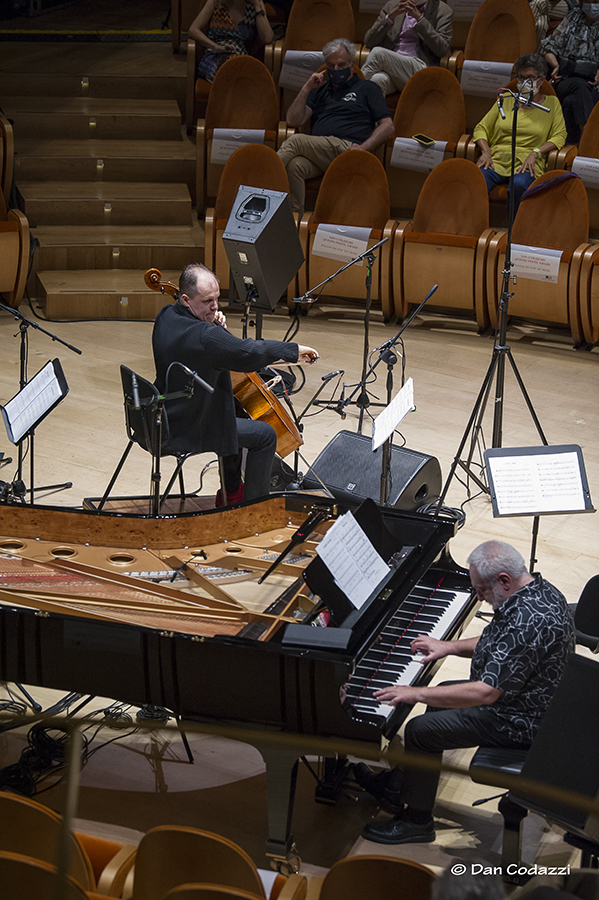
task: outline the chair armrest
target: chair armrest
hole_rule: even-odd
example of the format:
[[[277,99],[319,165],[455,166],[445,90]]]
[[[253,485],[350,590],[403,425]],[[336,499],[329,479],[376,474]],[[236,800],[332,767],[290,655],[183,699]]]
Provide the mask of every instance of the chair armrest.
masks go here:
[[[456,158],[464,158],[475,162],[475,155],[477,147],[476,143],[472,139],[471,135],[467,134],[463,134],[458,141],[456,146],[455,155]]]
[[[504,247],[507,235],[507,230],[501,229],[496,232],[489,242],[487,249],[487,256],[485,270],[485,277],[489,322],[495,324],[499,302],[499,290],[497,284],[497,270],[499,253]]]
[[[305,900],[307,891],[307,879],[303,876],[296,874],[291,874],[286,881],[279,893],[277,900]]]
[[[585,339],[586,312],[584,323],[582,313],[582,306],[584,301],[581,297],[581,276],[582,264],[585,254],[594,252],[597,247],[586,242],[577,247],[572,256],[569,272],[568,293],[568,319],[572,335],[576,344],[582,343]]]
[[[591,344],[596,343],[599,338],[599,308],[594,313],[592,292],[594,267],[599,263],[599,245],[595,244],[589,246],[582,256],[578,291],[579,295],[579,307],[584,339]]]
[[[97,888],[97,892],[112,897],[121,897],[124,883],[128,875],[134,864],[137,847],[132,845],[124,845],[109,862],[105,867],[98,880]]]
[[[6,200],[8,199],[12,185],[14,166],[14,135],[12,126],[8,119],[0,114],[0,188]]]
[[[458,72],[461,72],[464,57],[463,50],[454,50],[454,51],[446,55],[441,59],[440,64],[442,67],[446,68],[458,77]]]
[[[185,105],[185,124],[188,134],[192,131],[194,124],[195,91],[197,58],[196,60],[197,49],[196,42],[190,38],[187,43],[186,66]]]
[[[308,256],[309,242],[309,231],[313,218],[313,213],[309,212],[303,214],[298,230],[300,242],[305,259],[297,274],[298,293],[302,295],[308,290],[309,266]],[[295,308],[293,302],[289,303],[290,308]]]
[[[212,271],[214,271],[216,262],[215,258],[216,236],[215,231],[216,227],[215,208],[209,208],[205,210],[204,225],[205,242],[204,255],[205,265]]]
[[[547,170],[562,169],[571,170],[574,159],[579,155],[577,145],[566,144],[559,150],[550,151],[547,157]]]
[[[206,128],[204,119],[198,119],[196,130],[196,208],[199,214],[203,211],[206,200],[206,170],[207,166],[206,153]]]
[[[394,236],[398,224],[396,219],[389,219],[386,224],[383,231],[383,237],[388,239],[387,243],[383,244],[381,248],[380,270],[380,292],[382,311],[385,320],[389,320],[395,315],[395,309],[393,297],[392,263],[394,244]]]
[[[407,312],[407,308],[403,283],[403,267],[404,235],[413,230],[413,224],[411,220],[401,220],[397,225],[395,230],[392,260],[392,280],[395,312],[399,319],[403,320]]]
[[[474,299],[475,311],[479,332],[482,332],[489,327],[489,314],[486,291],[486,281],[485,277],[486,271],[487,252],[489,244],[495,233],[494,229],[489,228],[484,231],[479,238],[477,244],[475,258],[474,287]]]
[[[18,267],[14,290],[7,295],[8,305],[17,308],[20,300],[23,296],[28,275],[30,243],[30,234],[28,220],[22,211],[16,209],[9,209],[7,215],[7,221],[15,220],[18,225],[20,244]]]
[[[318,900],[321,890],[324,879],[323,877],[312,876],[309,882],[306,896],[306,900]]]

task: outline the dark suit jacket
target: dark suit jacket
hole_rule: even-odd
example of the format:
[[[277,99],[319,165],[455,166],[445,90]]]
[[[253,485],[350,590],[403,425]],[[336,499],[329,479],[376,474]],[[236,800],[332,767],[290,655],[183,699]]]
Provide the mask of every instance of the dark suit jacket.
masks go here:
[[[165,404],[170,432],[169,446],[181,452],[214,452],[220,455],[231,455],[238,452],[235,406],[229,371],[253,372],[280,359],[295,363],[298,358],[298,344],[269,340],[239,339],[222,327],[197,319],[188,308],[178,302],[162,308],[156,319],[153,332],[153,346],[156,369],[156,385],[161,392],[165,393],[167,368],[174,361],[179,361],[193,370],[214,388],[212,395],[195,383],[193,397],[170,400]],[[184,390],[190,379],[180,367],[172,367],[168,382],[168,393]]]
[[[427,0],[426,8],[423,19],[416,25],[415,30],[419,40],[419,49],[418,56],[428,65],[438,65],[441,58],[449,52],[451,44],[453,11],[449,5],[439,0]],[[385,4],[373,26],[368,30],[365,36],[365,43],[368,48],[372,48],[380,46],[392,50],[396,47],[406,14],[399,14],[391,26],[386,19],[386,14],[397,6],[399,0],[391,0]]]

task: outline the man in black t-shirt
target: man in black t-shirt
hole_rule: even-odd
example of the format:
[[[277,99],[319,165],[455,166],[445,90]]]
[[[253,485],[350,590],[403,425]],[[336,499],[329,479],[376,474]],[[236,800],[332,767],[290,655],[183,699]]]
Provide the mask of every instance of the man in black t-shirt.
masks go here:
[[[344,37],[329,42],[323,49],[327,72],[314,72],[290,106],[286,117],[287,125],[296,128],[311,120],[311,135],[297,133],[286,139],[278,152],[285,165],[290,183],[290,200],[292,209],[302,215],[305,202],[305,180],[323,173],[337,155],[345,151],[357,149],[373,151],[394,133],[392,119],[380,88],[352,73],[356,47]]]
[[[376,699],[387,705],[427,703],[427,712],[408,721],[403,744],[407,753],[418,754],[424,762],[439,763],[445,750],[476,746],[526,748],[530,746],[563,673],[569,656],[575,650],[573,624],[564,595],[540,576],[530,574],[521,555],[510,545],[497,541],[488,541],[476,548],[469,557],[471,582],[481,600],[487,601],[493,607],[493,618],[479,637],[445,641],[421,634],[411,642],[412,652],[422,654],[421,662],[425,664],[451,655],[471,658],[470,680],[429,686],[390,686],[375,692]],[[363,836],[373,842],[391,844],[434,841],[435,837],[433,810],[440,773],[438,769],[409,767],[386,770],[374,776],[363,763],[354,772],[357,781],[369,792],[397,811],[391,820],[375,820],[364,827]]]

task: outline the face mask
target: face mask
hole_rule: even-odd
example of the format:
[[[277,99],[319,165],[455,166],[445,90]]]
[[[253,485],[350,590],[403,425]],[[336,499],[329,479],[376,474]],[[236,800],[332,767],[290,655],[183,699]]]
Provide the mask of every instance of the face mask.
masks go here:
[[[583,13],[590,19],[595,19],[599,18],[599,4],[584,3],[581,8]]]
[[[352,66],[344,69],[328,70],[328,78],[334,86],[339,86],[345,84],[351,76],[352,72]]]
[[[542,83],[542,79],[527,79],[519,78],[517,81],[517,89],[520,93],[525,85],[527,92],[530,88],[534,95],[538,91]]]

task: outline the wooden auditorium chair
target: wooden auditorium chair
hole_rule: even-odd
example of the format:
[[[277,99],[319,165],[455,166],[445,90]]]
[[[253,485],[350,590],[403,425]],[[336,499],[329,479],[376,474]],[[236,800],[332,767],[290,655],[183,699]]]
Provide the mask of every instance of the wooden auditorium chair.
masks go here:
[[[463,159],[449,159],[439,164],[426,179],[418,200],[413,220],[400,222],[396,230],[393,260],[393,280],[395,311],[399,318],[404,318],[411,306],[420,304],[434,283],[439,287],[429,306],[461,312],[476,318],[480,330],[487,329],[489,322],[485,291],[485,265],[487,250],[495,232],[488,227],[488,195],[483,175],[473,162]]]
[[[411,138],[419,133],[445,144],[443,151],[443,160],[463,155],[469,139],[465,132],[464,98],[458,81],[452,73],[439,67],[424,68],[412,76],[401,93],[394,117],[394,133],[385,146],[384,163],[389,185],[391,209],[396,210],[403,216],[412,214],[428,172],[421,172],[391,164],[396,138]]]
[[[0,851],[29,857],[51,866],[56,866],[63,824],[63,818],[54,811],[32,799],[1,791],[0,796]],[[113,881],[112,866],[120,867],[135,848],[99,838],[71,832],[69,836],[69,853],[68,874],[83,890],[104,892],[104,885]]]
[[[377,157],[365,151],[355,150],[337,156],[325,172],[313,213],[304,213],[299,230],[305,261],[298,273],[298,292],[303,295],[309,288],[321,283],[343,265],[343,261],[318,255],[314,251],[314,243],[319,225],[334,225],[343,227],[369,229],[367,247],[373,246],[386,236],[389,240],[379,248],[373,270],[371,297],[373,304],[380,302],[386,318],[393,315],[391,296],[391,259],[396,222],[390,218],[389,190],[384,167]],[[352,266],[338,276],[323,289],[320,295],[358,299],[362,301],[366,300],[366,261],[365,264]],[[293,305],[290,297],[288,303]]]
[[[351,0],[294,0],[290,12],[284,39],[265,47],[264,62],[272,74],[275,83],[278,87],[280,73],[287,51],[303,51],[320,53],[328,41],[341,37],[354,41],[354,21]],[[290,89],[280,90],[282,118],[297,92]]]
[[[525,192],[515,217],[512,232],[512,244],[562,251],[557,283],[527,278],[519,274],[509,304],[509,315],[532,322],[569,327],[576,344],[584,339],[581,318],[579,287],[582,260],[586,251],[592,252],[593,248],[588,242],[589,230],[588,202],[584,185],[580,179],[560,169],[545,173],[534,181],[528,191],[544,186],[543,190],[528,196]],[[507,234],[497,234],[491,241],[488,250],[486,269],[487,298],[490,323],[495,324],[501,289]]]
[[[0,190],[5,198],[9,199],[12,186],[14,167],[14,137],[12,125],[5,116],[0,115]]]
[[[187,32],[189,27],[197,16],[204,4],[205,0],[171,0],[170,7],[170,15],[171,39],[173,52],[178,52],[180,48],[182,39],[182,34]]]
[[[40,900],[60,896],[67,900],[93,900],[106,897],[103,895],[84,890],[71,876],[67,875],[64,892],[58,893],[58,882],[56,866],[27,856],[15,853],[0,851],[0,874],[1,896],[7,900]]]
[[[239,188],[242,185],[289,193],[289,183],[283,162],[273,149],[261,144],[248,144],[235,151],[224,167],[214,208],[207,209],[205,215],[205,263],[217,276],[225,288],[228,284],[229,264],[222,238],[223,233]]]
[[[24,293],[28,272],[30,245],[28,220],[19,209],[7,209],[3,192],[0,189],[0,299],[6,304],[12,307],[17,308]]]
[[[485,0],[476,14],[470,28],[464,50],[452,53],[446,61],[447,67],[461,79],[464,61],[469,60],[488,62],[514,63],[522,54],[535,52],[536,46],[536,32],[534,18],[528,0]],[[484,97],[465,94],[466,128],[470,132],[490,108],[496,96]]]
[[[123,900],[161,900],[175,887],[189,884],[218,885],[249,892],[263,900],[267,897],[259,871],[247,853],[227,838],[192,827],[164,825],[150,829],[141,840],[136,854],[125,863],[118,876],[119,882],[124,884],[122,895]],[[296,875],[289,876],[277,875],[273,879],[272,872],[267,872],[272,883],[268,895],[269,900],[303,900],[306,889],[306,879]]]
[[[254,893],[239,889],[216,885],[206,884],[186,884],[174,888],[165,895],[164,900],[261,900],[260,896]]]
[[[362,855],[345,858],[334,864],[324,878],[312,877],[308,886],[307,900],[365,900],[365,898],[382,898],[389,900],[430,900],[435,875],[432,870],[415,861],[379,855]]]
[[[572,170],[579,174],[585,184],[589,205],[589,226],[593,235],[599,230],[599,108],[595,106],[583,129],[579,146],[567,144],[560,150],[550,156],[549,168]]]
[[[217,70],[208,102],[205,119],[200,119],[197,124],[196,141],[196,185],[198,214],[203,211],[207,202],[214,203],[225,163],[212,163],[211,158],[216,129],[229,129],[239,133],[234,138],[242,147],[244,139],[241,130],[251,130],[263,132],[262,140],[254,142],[263,144],[276,150],[288,134],[285,122],[279,122],[277,94],[271,75],[262,62],[248,56],[231,58]]]

